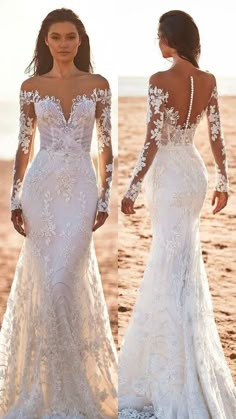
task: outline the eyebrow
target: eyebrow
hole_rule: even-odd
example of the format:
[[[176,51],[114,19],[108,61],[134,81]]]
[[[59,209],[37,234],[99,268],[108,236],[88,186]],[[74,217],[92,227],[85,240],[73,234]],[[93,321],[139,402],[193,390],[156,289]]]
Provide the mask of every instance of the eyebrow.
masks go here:
[[[55,32],[51,32],[50,35],[60,35],[60,33]],[[67,35],[72,34],[76,34],[76,32],[71,32],[67,33]]]

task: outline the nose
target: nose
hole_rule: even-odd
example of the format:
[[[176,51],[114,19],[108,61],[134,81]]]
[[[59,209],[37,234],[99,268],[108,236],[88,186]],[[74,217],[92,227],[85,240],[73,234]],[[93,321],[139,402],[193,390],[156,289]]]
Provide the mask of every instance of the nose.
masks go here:
[[[62,38],[61,42],[60,43],[61,48],[62,47],[66,47],[67,45],[67,40]]]

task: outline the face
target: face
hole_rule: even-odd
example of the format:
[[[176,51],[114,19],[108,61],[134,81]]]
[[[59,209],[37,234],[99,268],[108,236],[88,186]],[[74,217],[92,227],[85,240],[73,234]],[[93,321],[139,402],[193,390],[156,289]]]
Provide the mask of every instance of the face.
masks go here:
[[[77,30],[75,26],[72,22],[59,22],[51,25],[49,29],[47,37],[45,38],[45,42],[48,46],[51,53],[54,59],[59,60],[64,62],[73,60],[77,53],[78,48],[81,42],[81,40]]]
[[[159,40],[159,47],[161,51],[163,58],[168,58],[172,57],[174,52],[176,50],[170,47],[169,47],[167,39],[164,36],[159,29],[157,36]]]

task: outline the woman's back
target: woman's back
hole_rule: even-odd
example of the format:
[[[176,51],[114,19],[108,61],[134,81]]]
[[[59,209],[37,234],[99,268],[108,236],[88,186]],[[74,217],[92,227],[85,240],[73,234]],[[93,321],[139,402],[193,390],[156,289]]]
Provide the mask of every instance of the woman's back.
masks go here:
[[[172,109],[176,112],[178,112],[178,125],[184,126],[188,114],[191,96],[191,84],[190,77],[193,77],[193,99],[191,113],[189,120],[190,125],[191,124],[195,123],[198,115],[202,113],[206,108],[215,84],[215,79],[212,74],[196,69],[191,66],[191,69],[187,68],[184,75],[182,71],[180,72],[174,68],[167,71],[157,73],[152,77],[154,86],[156,78],[156,85],[160,85],[164,92],[168,92],[168,98],[166,106],[168,109]]]
[[[151,165],[157,152],[168,146],[168,149],[174,147],[177,154],[176,146],[185,146],[193,144],[194,136],[197,127],[203,115],[206,113],[208,122],[208,129],[210,142],[216,165],[216,179],[215,190],[222,192],[228,190],[227,165],[224,157],[225,151],[224,140],[221,128],[220,121],[216,80],[212,74],[197,69],[190,64],[184,62],[165,72],[158,72],[150,77],[148,93],[147,118],[147,124],[146,139],[137,164],[134,171],[126,197],[135,201],[141,188],[141,185],[144,177]],[[183,149],[179,156],[184,156],[186,150]],[[165,158],[170,164],[171,156]]]
[[[159,146],[166,145],[170,143],[175,144],[184,144],[193,143],[193,139],[196,128],[205,113],[209,113],[210,105],[214,105],[212,100],[216,100],[214,96],[216,85],[215,79],[213,75],[191,67],[191,71],[188,67],[185,72],[173,69],[163,72],[159,72],[153,75],[150,80],[149,93],[149,109],[154,105],[155,110],[159,107],[158,112],[152,112],[152,115],[148,114],[148,118],[153,130],[157,127],[157,122],[162,125],[162,134],[158,144]]]

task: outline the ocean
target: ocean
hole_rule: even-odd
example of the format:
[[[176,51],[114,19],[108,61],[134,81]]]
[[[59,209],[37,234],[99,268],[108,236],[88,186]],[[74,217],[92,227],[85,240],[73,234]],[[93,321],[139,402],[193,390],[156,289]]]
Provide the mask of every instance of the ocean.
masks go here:
[[[148,82],[149,76],[145,77],[119,77],[119,96],[146,96],[147,94]],[[232,96],[236,95],[236,77],[229,78],[217,77],[217,83],[219,95],[223,95]]]

